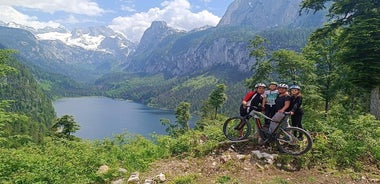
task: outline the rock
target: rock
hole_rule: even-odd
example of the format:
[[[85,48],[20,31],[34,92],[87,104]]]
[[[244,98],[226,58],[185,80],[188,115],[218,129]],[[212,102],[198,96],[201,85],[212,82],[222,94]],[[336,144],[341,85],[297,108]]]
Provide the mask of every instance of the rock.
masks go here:
[[[119,172],[123,173],[124,174],[128,173],[127,172],[127,170],[123,168],[119,168],[118,171]]]
[[[222,155],[220,159],[220,161],[223,163],[225,163],[233,158],[230,157],[232,156],[228,154],[226,155]]]
[[[270,154],[263,152],[258,151],[260,150],[256,150],[252,151],[253,156],[254,156],[260,160],[264,160],[264,163],[272,165],[273,163],[274,165],[276,158],[277,160],[278,155],[276,154]]]
[[[143,184],[154,184],[155,182],[154,181],[150,179],[146,179]]]
[[[380,179],[371,179],[368,181],[375,183],[380,183]]]
[[[137,172],[133,172],[130,176],[127,182],[129,184],[138,184],[139,182],[139,173]]]
[[[263,157],[260,151],[258,150],[253,150],[255,151],[250,152],[259,159],[263,158]]]
[[[123,184],[124,182],[124,178],[122,178],[111,182],[111,184]]]
[[[97,174],[104,174],[108,172],[109,171],[109,167],[107,165],[103,165],[101,166],[100,166],[97,172]]]
[[[243,155],[240,154],[236,155],[237,159],[240,160],[244,160],[246,157],[246,155]]]
[[[158,183],[165,182],[166,181],[166,177],[165,174],[161,173],[157,175],[154,179],[155,181],[160,182]]]

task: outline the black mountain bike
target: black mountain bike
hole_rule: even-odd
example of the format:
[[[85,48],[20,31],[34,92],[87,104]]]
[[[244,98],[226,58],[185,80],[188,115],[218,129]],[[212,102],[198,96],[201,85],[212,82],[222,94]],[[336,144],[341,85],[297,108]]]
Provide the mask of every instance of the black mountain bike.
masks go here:
[[[285,117],[279,122],[277,126],[271,134],[267,128],[262,127],[260,117],[273,120],[260,112],[253,110],[247,116],[243,117],[240,116],[232,117],[226,120],[223,126],[223,133],[229,140],[234,141],[240,141],[248,138],[251,133],[252,129],[249,119],[254,118],[257,131],[262,141],[258,141],[262,144],[266,144],[271,142],[275,142],[280,152],[281,152],[293,155],[300,155],[305,153],[309,151],[312,147],[312,139],[308,132],[303,129],[296,127],[284,127],[284,125],[288,124],[288,120],[289,112],[285,112]]]

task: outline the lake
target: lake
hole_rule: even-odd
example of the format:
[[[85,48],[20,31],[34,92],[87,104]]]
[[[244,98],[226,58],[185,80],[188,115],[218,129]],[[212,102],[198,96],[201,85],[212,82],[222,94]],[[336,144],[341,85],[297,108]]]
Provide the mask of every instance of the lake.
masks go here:
[[[165,127],[161,124],[160,119],[165,118],[170,119],[173,123],[176,119],[173,111],[156,109],[148,107],[145,105],[126,100],[120,100],[103,97],[77,97],[73,98],[63,98],[56,101],[53,104],[58,117],[65,115],[72,115],[77,123],[80,125],[80,129],[74,134],[81,138],[93,140],[96,139],[102,139],[107,137],[112,138],[114,134],[119,134],[125,132],[142,135],[149,138],[152,133],[163,134],[167,134],[165,131]]]

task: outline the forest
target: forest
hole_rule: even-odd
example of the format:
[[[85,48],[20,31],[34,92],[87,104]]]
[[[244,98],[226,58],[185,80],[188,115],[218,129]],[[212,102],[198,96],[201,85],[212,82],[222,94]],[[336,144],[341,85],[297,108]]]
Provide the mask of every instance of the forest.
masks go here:
[[[97,81],[106,95],[144,100],[149,99],[151,94],[140,93],[149,83],[151,88],[169,88],[172,93],[192,90],[200,99],[196,109],[192,101],[176,103],[180,105],[168,106],[175,109],[177,121],[173,122],[162,120],[167,129],[168,135],[152,135],[151,139],[131,135],[127,132],[114,137],[95,141],[81,140],[73,135],[79,128],[72,116],[56,117],[49,96],[43,92],[44,82],[36,81],[26,68],[13,56],[15,51],[0,49],[0,183],[109,183],[117,178],[124,177],[135,171],[147,171],[152,162],[173,157],[186,158],[200,158],[212,154],[225,139],[221,129],[223,123],[228,117],[228,103],[238,103],[240,99],[230,96],[231,92],[244,94],[244,88],[248,89],[258,82],[269,82],[273,80],[291,84],[296,83],[302,87],[305,113],[303,123],[306,130],[312,135],[314,142],[312,150],[306,154],[298,157],[280,155],[280,161],[287,163],[296,163],[302,169],[316,168],[320,170],[342,172],[349,171],[354,182],[359,173],[364,173],[380,180],[379,174],[370,171],[380,169],[380,107],[379,103],[380,69],[380,2],[375,0],[361,1],[333,1],[329,10],[330,20],[325,26],[313,32],[304,47],[298,51],[281,49],[274,51],[268,48],[270,40],[263,35],[258,35],[250,40],[251,57],[255,58],[257,62],[252,68],[253,74],[240,83],[236,82],[229,83],[211,75],[203,75],[192,78],[174,78],[169,80],[163,75],[157,75],[142,79],[135,75],[122,73],[111,74]],[[323,10],[326,0],[305,1],[301,5],[301,13]],[[193,110],[197,110],[200,117],[194,129],[190,129],[187,124]],[[105,164],[111,167],[111,171],[101,174],[97,173],[98,168]],[[160,97],[146,103],[161,104]],[[125,168],[127,173],[119,173],[117,168]],[[162,96],[158,90],[153,95]],[[205,140],[201,145],[198,140]],[[169,84],[177,84],[174,88]]]

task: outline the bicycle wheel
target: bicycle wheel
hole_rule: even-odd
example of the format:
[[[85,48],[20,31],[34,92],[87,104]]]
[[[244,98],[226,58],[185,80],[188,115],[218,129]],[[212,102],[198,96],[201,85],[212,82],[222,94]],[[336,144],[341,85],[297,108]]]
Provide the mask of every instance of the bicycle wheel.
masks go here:
[[[223,126],[223,132],[226,137],[230,140],[235,141],[246,139],[250,135],[251,131],[251,127],[250,123],[247,123],[246,119],[242,117],[233,117],[226,120]]]
[[[276,142],[277,146],[281,152],[282,152],[293,155],[300,155],[305,153],[311,149],[312,147],[312,140],[310,135],[304,130],[300,128],[296,127],[287,127],[289,128],[285,128],[285,130],[281,129],[280,128],[276,136]]]

